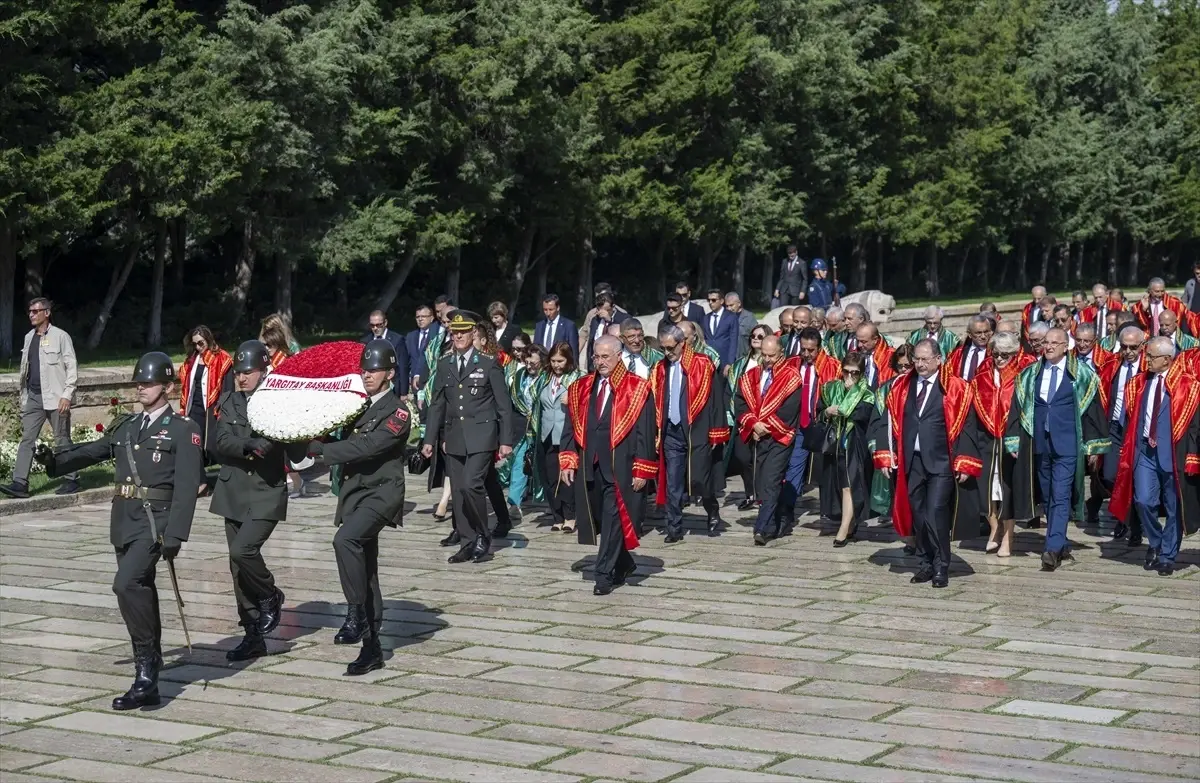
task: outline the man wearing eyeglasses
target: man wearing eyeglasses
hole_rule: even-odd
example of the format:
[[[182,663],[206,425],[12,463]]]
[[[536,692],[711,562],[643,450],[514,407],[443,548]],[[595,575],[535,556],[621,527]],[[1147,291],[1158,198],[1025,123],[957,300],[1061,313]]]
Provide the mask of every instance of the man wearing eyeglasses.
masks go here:
[[[1146,335],[1139,325],[1131,322],[1126,324],[1114,335],[1118,340],[1118,353],[1111,355],[1112,359],[1101,366],[1098,373],[1101,402],[1106,416],[1111,444],[1122,444],[1127,421],[1127,411],[1125,407],[1125,390],[1131,380],[1145,369],[1143,350]],[[1086,523],[1090,525],[1098,525],[1100,508],[1104,499],[1109,497],[1115,484],[1119,460],[1119,449],[1114,447],[1104,455],[1101,469],[1093,473],[1090,497],[1088,501]],[[1109,512],[1116,518],[1117,524],[1113,533],[1114,541],[1123,541],[1128,533],[1128,545],[1133,548],[1142,544],[1141,527],[1135,516],[1116,517],[1110,504]]]
[[[1172,574],[1183,533],[1194,533],[1200,526],[1200,384],[1175,357],[1174,347],[1166,337],[1148,340],[1145,352],[1146,372],[1134,378],[1126,388],[1125,395],[1129,425],[1121,445],[1120,464],[1110,506],[1118,514],[1129,514],[1131,504],[1142,525],[1148,544],[1144,567],[1166,577]],[[1165,522],[1159,520],[1160,505],[1165,511]]]
[[[1035,504],[1039,499],[1044,505],[1047,529],[1042,562],[1043,571],[1053,571],[1071,557],[1066,536],[1069,518],[1084,519],[1084,486],[1085,466],[1093,472],[1100,468],[1102,457],[1110,448],[1110,435],[1106,426],[1097,376],[1068,351],[1068,334],[1058,327],[1048,330],[1044,341],[1042,360],[1024,369],[1018,378],[1014,403],[1010,411],[1004,447],[1017,459],[1013,475],[1014,519],[1034,519],[1038,516]]]
[[[49,421],[55,440],[55,450],[62,450],[71,446],[70,408],[77,383],[77,361],[71,338],[66,332],[51,323],[52,301],[39,296],[29,303],[28,313],[32,329],[25,337],[20,369],[19,401],[21,414],[22,436],[18,449],[11,483],[0,486],[0,493],[15,498],[29,498],[28,477],[32,462],[34,447],[45,423]],[[68,473],[56,491],[59,495],[78,493],[77,472]]]

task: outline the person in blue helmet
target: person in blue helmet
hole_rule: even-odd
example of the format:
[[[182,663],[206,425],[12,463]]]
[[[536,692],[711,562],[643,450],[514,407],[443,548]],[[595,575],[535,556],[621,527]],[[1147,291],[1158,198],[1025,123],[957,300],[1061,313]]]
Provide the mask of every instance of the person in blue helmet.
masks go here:
[[[813,307],[829,308],[834,302],[834,287],[832,282],[827,279],[829,272],[825,261],[820,258],[814,258],[810,266],[812,274],[808,286],[808,306]],[[838,282],[837,289],[837,296],[840,297],[846,293],[845,286]]]

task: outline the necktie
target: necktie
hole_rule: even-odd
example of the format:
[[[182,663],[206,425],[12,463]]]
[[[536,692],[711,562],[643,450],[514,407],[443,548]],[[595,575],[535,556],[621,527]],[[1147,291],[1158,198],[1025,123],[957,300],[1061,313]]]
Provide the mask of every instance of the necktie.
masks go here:
[[[858,350],[858,346],[857,341],[855,337],[850,337],[848,341],[847,347],[849,352],[853,352]]]
[[[976,348],[972,348],[970,362],[965,380],[971,381],[976,373],[978,368],[979,358],[979,352]]]
[[[719,314],[715,313],[710,317],[710,332],[715,335],[719,318]]]
[[[763,374],[760,397],[764,398],[771,385],[773,378],[773,373],[772,369],[767,369]]]
[[[466,359],[464,355],[460,355],[459,360],[459,376],[465,374],[466,368]]]
[[[1156,387],[1150,412],[1149,434],[1148,443],[1151,449],[1157,449],[1157,441],[1156,437],[1159,414],[1163,393],[1163,384],[1161,378],[1155,378]]]
[[[557,319],[553,320],[547,326],[545,338],[548,347],[553,347],[555,344],[554,340],[556,333],[557,323]]]
[[[1104,306],[1097,309],[1096,324],[1095,322],[1097,332],[1102,340],[1106,335],[1106,314]]]
[[[140,429],[144,432],[149,426],[151,421],[151,417],[149,413],[145,413],[142,418],[142,424]]]
[[[1150,305],[1152,325],[1152,336],[1159,336],[1159,307],[1158,309],[1153,301]]]
[[[928,392],[929,385],[929,381],[922,379],[919,382],[919,386],[918,395],[916,399],[916,412],[919,419],[922,414],[923,409]]]
[[[668,415],[670,422],[677,425],[681,423],[680,396],[680,372],[681,370],[679,362],[674,362],[669,365],[668,396]]]
[[[601,379],[599,386],[599,405],[597,411],[597,417],[599,418],[604,412],[606,408],[606,404],[608,400],[609,384],[607,379]]]
[[[802,391],[800,423],[802,428],[807,428],[811,421],[811,365],[806,364],[803,368],[802,375]]]
[[[865,374],[868,385],[873,389],[875,385],[873,361],[869,354],[866,360]]]
[[[422,330],[420,334],[419,345],[419,352],[423,353],[425,351],[427,344],[427,339],[428,335],[427,330]]]
[[[630,372],[636,372],[636,361],[633,355],[630,355],[628,360],[627,367]]]

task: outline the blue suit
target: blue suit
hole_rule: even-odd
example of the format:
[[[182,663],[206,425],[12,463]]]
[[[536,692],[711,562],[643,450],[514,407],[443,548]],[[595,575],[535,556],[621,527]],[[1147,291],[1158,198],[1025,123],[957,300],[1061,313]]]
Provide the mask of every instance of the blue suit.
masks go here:
[[[392,344],[396,355],[397,363],[393,384],[393,388],[397,396],[407,396],[409,392],[409,370],[410,364],[408,351],[405,338],[402,334],[388,328],[382,337]],[[366,344],[376,337],[373,332],[368,331],[361,341]]]
[[[1174,563],[1178,554],[1181,538],[1177,489],[1175,478],[1175,456],[1171,433],[1171,417],[1170,396],[1164,382],[1160,381],[1163,386],[1163,394],[1156,421],[1151,426],[1157,446],[1152,449],[1148,438],[1143,440],[1141,433],[1145,425],[1145,419],[1153,403],[1150,393],[1155,384],[1147,382],[1140,407],[1138,421],[1129,421],[1128,426],[1137,428],[1139,448],[1134,468],[1133,486],[1135,510],[1147,539],[1148,548],[1159,551],[1159,563]],[[1160,524],[1158,512],[1161,504],[1166,512],[1166,524]]]
[[[421,329],[416,329],[408,333],[405,337],[405,343],[409,359],[409,370],[407,375],[409,382],[415,377],[420,377],[422,386],[428,378],[428,368],[425,357],[424,349],[442,329],[441,325],[435,321],[429,327],[423,344],[421,338]]]
[[[832,282],[828,279],[818,279],[814,277],[809,283],[808,290],[808,300],[806,304],[811,307],[818,307],[827,309],[834,304],[834,290]],[[846,290],[844,285],[839,282],[837,290],[838,296],[844,295]]]
[[[574,322],[564,317],[560,314],[557,319],[555,334],[551,335],[546,334],[548,323],[547,319],[539,320],[535,326],[533,337],[533,343],[542,346],[548,350],[559,342],[567,342],[571,348],[576,360],[579,361],[579,339],[578,330]]]
[[[716,331],[712,330],[713,313],[706,314],[701,323],[705,339],[708,345],[718,352],[720,359],[720,372],[737,360],[738,352],[739,316],[731,311],[722,308]]]
[[[1057,387],[1048,403],[1043,400],[1041,392],[1043,380],[1051,371],[1051,366],[1044,366],[1036,381],[1035,392],[1033,439],[1037,476],[1045,509],[1047,529],[1045,551],[1066,553],[1067,545],[1067,530],[1071,509],[1079,446],[1077,430],[1078,413],[1074,398],[1072,377],[1064,370],[1058,373]]]

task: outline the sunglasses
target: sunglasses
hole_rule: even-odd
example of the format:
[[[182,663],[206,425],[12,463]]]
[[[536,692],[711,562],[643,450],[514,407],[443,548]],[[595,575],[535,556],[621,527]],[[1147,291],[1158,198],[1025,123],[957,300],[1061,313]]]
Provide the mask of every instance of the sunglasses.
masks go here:
[[[863,372],[851,370],[843,370],[842,372],[843,376],[856,377],[861,376]]]

